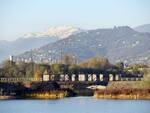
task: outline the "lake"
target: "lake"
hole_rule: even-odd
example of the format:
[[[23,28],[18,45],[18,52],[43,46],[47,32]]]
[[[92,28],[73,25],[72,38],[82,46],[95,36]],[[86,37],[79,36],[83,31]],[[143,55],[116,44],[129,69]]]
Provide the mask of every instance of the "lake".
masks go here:
[[[140,100],[115,100],[95,99],[91,97],[72,97],[70,98],[66,98],[58,100],[0,100],[0,113],[150,113],[150,101]]]

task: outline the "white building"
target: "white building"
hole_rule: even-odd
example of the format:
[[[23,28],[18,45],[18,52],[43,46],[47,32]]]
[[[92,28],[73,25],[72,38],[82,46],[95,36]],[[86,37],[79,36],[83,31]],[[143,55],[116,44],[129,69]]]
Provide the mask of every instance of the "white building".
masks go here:
[[[13,61],[13,56],[11,54],[9,57],[9,61]]]

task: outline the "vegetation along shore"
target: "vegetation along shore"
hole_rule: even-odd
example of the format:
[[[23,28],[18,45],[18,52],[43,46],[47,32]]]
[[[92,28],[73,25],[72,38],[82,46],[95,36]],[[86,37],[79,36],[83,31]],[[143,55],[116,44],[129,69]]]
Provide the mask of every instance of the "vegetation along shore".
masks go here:
[[[32,62],[21,62],[5,61],[0,69],[0,99],[26,98],[35,99],[57,99],[74,96],[92,96],[95,98],[118,99],[145,99],[150,100],[150,61],[146,64],[135,64],[125,65],[122,61],[115,64],[110,63],[107,58],[97,57],[91,58],[78,64],[75,62],[71,56],[65,56],[61,62],[53,64],[39,64]]]

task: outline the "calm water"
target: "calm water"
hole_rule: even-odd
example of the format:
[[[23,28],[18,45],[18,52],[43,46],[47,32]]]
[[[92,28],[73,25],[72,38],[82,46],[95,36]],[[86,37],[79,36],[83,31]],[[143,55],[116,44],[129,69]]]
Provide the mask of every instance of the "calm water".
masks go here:
[[[59,100],[4,100],[0,101],[0,113],[150,113],[150,101],[136,100],[106,100],[94,99],[91,97],[75,97],[71,98],[67,98]]]

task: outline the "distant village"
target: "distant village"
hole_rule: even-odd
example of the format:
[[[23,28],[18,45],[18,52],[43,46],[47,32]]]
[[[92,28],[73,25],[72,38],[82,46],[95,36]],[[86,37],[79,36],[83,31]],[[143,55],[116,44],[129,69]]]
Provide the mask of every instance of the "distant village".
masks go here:
[[[66,72],[62,73],[56,73],[58,72],[52,73],[53,72],[46,68],[42,71],[42,73],[40,73],[40,78],[39,76],[37,77],[33,76],[29,77],[1,77],[0,79],[1,83],[2,81],[5,82],[28,81],[41,81],[46,82],[51,81],[68,82],[78,82],[76,81],[83,82],[96,82],[107,81],[105,82],[114,81],[141,81],[141,80],[143,77],[143,73],[140,73],[139,69],[138,72],[139,73],[129,73],[133,71],[130,68],[127,73],[122,70],[116,71],[119,69],[115,69],[115,71],[108,69],[98,70],[100,69],[98,69],[90,72],[88,71],[92,69],[87,69],[87,71],[81,71],[77,70],[80,72],[70,73],[71,72],[67,73]],[[20,62],[21,61],[15,61],[13,56],[11,54],[8,61],[16,64]],[[74,63],[72,56],[68,56],[68,60],[67,58],[68,62],[70,62],[66,65],[75,65],[71,63],[73,62]],[[27,61],[22,59],[21,62],[25,63],[29,63],[34,62],[32,58],[31,59]],[[121,66],[121,68],[128,68],[128,65],[126,64],[120,64]],[[49,62],[49,64],[58,64],[58,60],[57,62],[52,61],[54,62]],[[72,61],[69,61],[69,60],[73,60]],[[35,67],[30,67],[33,68]],[[32,74],[34,74],[33,72]]]
[[[0,70],[0,99],[23,98],[53,99],[62,98],[69,96],[74,96],[78,95],[87,96],[91,96],[95,95],[96,97],[113,98],[108,95],[115,95],[121,94],[125,95],[124,99],[125,98],[130,99],[135,98],[133,93],[139,92],[135,95],[143,94],[143,92],[147,92],[139,98],[149,98],[148,93],[149,89],[143,89],[143,88],[139,90],[140,87],[136,85],[139,88],[135,89],[129,86],[121,86],[117,85],[115,90],[113,88],[107,89],[107,87],[110,87],[110,83],[114,84],[118,83],[122,84],[127,82],[136,84],[138,83],[143,84],[145,74],[143,70],[147,68],[148,70],[148,66],[144,64],[125,65],[122,61],[115,64],[111,64],[107,58],[101,57],[95,57],[91,58],[79,63],[76,63],[73,56],[69,55],[65,55],[59,62],[51,63],[53,62],[45,63],[35,63],[32,59],[30,62],[22,61],[14,61],[13,56],[10,56],[9,60],[4,61]],[[130,97],[126,96],[128,92],[131,96]],[[123,98],[118,96],[114,98]],[[122,87],[124,89],[117,88],[118,87]],[[144,87],[147,87],[145,84]],[[149,84],[148,87],[149,88]]]

